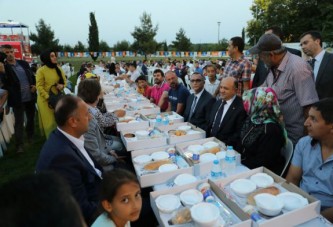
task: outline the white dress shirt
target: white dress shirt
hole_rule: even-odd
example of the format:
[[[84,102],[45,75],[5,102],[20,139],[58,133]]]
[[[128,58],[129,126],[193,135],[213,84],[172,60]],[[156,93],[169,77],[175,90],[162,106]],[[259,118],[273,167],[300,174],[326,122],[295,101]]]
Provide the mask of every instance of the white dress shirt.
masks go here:
[[[316,82],[318,72],[323,58],[325,53],[325,50],[322,50],[315,58],[316,60],[314,64],[314,70],[313,68],[314,76],[314,78]]]
[[[84,139],[83,134],[79,139],[74,137],[62,130],[58,127],[57,129],[73,143],[79,150],[86,159],[95,170],[98,176],[101,178],[102,174],[100,170],[95,167],[94,163],[88,154],[84,147]]]
[[[219,87],[220,81],[216,79],[214,83],[211,83],[208,78],[206,78],[205,83],[205,87],[206,91],[210,93],[212,95],[213,95],[218,87]]]
[[[236,97],[236,94],[234,97],[226,101],[226,104],[224,106],[223,113],[221,119],[220,126],[222,122],[224,118],[224,117],[226,114],[229,108]]]

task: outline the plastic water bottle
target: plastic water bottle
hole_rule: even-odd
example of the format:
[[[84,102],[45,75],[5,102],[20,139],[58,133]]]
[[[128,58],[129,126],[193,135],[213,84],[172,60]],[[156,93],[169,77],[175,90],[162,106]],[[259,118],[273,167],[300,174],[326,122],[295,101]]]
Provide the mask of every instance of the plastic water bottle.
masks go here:
[[[234,151],[232,146],[227,146],[227,150],[225,158],[224,167],[225,167],[225,171],[229,172],[233,172],[235,170],[236,166],[236,158],[235,151]]]
[[[168,117],[164,117],[162,121],[163,125],[169,125],[169,121]]]
[[[215,200],[215,199],[211,190],[210,187],[209,183],[208,183],[204,182],[206,183],[202,183],[198,186],[198,190],[203,194],[204,201],[207,202],[214,202]]]
[[[250,205],[246,205],[246,206],[242,208],[243,211],[248,214],[251,219],[256,222],[259,223],[263,222],[264,220],[260,215],[255,209],[254,206]]]
[[[155,126],[160,126],[162,123],[162,118],[160,114],[159,113],[156,117],[156,122]]]
[[[221,178],[222,178],[223,175],[221,166],[219,160],[214,160],[213,163],[213,165],[211,169],[211,178],[214,180]]]

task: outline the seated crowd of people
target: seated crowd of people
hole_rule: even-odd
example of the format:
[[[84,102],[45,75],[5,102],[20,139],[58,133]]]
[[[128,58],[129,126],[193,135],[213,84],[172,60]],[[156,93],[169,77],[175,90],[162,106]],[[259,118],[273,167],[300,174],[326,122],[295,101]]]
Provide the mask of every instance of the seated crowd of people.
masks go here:
[[[113,62],[106,64],[102,61],[98,67],[117,81],[122,80],[164,111],[173,111],[184,117],[184,120],[204,130],[207,137],[215,137],[240,153],[242,164],[250,169],[264,166],[280,176],[286,163],[281,151],[290,140],[295,150],[286,179],[320,200],[322,205],[321,212],[328,220],[333,221],[333,178],[330,172],[333,161],[333,74],[333,55],[323,51],[320,33],[313,31],[306,32],[301,36],[300,41],[303,52],[316,61],[308,62],[283,45],[276,28],[270,28],[248,52],[260,57],[256,68],[243,54],[244,42],[239,36],[230,39],[228,48],[230,59],[226,62],[195,61],[173,62],[167,65],[157,62],[143,61],[139,67],[134,63],[125,64]],[[23,142],[23,123],[20,119],[26,112],[28,119],[26,127],[27,135],[33,136],[33,126],[29,125],[34,119],[30,105],[35,103],[36,96],[41,126],[47,139],[40,153],[36,167],[36,177],[43,178],[44,171],[53,171],[64,178],[65,182],[54,182],[58,184],[68,183],[70,191],[56,196],[74,198],[81,210],[83,217],[79,214],[72,214],[80,220],[71,226],[89,225],[96,226],[131,226],[152,226],[156,226],[157,222],[150,208],[149,195],[150,188],[142,189],[134,173],[130,155],[126,150],[114,128],[120,117],[124,117],[126,113],[123,109],[108,113],[103,102],[104,91],[91,63],[84,64],[78,74],[80,78],[76,95],[66,95],[61,98],[54,109],[49,104],[50,90],[61,91],[66,87],[66,78],[62,69],[57,66],[57,58],[54,51],[46,51],[40,55],[44,65],[36,71],[36,77],[28,71],[23,62],[13,59],[12,48],[7,45],[2,47],[3,52],[7,54],[7,60],[2,69],[0,64],[0,75],[4,90],[8,91],[8,106],[13,107],[15,118],[19,119],[15,124],[15,137],[19,152]],[[153,70],[153,85],[149,84],[148,78],[149,70]],[[0,196],[9,191],[6,185],[0,192]],[[21,95],[14,94],[17,87],[21,87]],[[17,81],[9,77],[18,77]],[[252,70],[255,75],[251,78]]]

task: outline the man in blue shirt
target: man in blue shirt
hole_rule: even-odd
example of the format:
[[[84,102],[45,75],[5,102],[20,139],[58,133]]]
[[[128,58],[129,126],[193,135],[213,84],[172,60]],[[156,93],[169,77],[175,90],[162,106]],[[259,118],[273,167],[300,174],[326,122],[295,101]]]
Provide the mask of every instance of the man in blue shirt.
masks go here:
[[[0,73],[0,78],[4,86],[3,88],[8,91],[8,100],[7,105],[13,108],[14,115],[15,119],[14,131],[16,147],[16,152],[23,152],[24,128],[25,116],[26,118],[26,133],[28,142],[32,142],[32,140],[34,133],[34,124],[35,108],[36,94],[35,77],[33,73],[30,68],[29,64],[25,61],[21,60],[15,60],[14,49],[11,45],[3,45],[1,48],[6,55],[5,68],[5,73]]]
[[[296,146],[294,154],[288,174],[286,180],[293,183],[316,198],[321,201],[321,214],[330,221],[333,222],[333,176],[332,172],[333,166],[333,98],[327,98],[313,104],[309,111],[309,115],[304,124],[307,129],[309,135],[300,139]]]
[[[169,89],[168,94],[169,105],[167,111],[173,111],[182,116],[186,107],[186,103],[187,99],[190,94],[190,92],[181,84],[179,84],[178,78],[175,72],[171,71],[167,71],[165,75],[165,78],[170,87],[170,91]]]

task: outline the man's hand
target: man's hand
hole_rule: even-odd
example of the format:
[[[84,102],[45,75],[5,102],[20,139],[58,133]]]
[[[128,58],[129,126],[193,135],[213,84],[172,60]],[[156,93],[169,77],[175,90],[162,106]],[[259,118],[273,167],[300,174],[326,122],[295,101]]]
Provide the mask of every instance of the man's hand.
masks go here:
[[[0,62],[0,73],[5,73],[5,69],[4,64]]]
[[[31,93],[35,93],[36,91],[36,86],[35,85],[31,85],[30,88]]]

